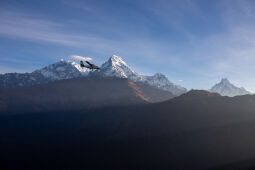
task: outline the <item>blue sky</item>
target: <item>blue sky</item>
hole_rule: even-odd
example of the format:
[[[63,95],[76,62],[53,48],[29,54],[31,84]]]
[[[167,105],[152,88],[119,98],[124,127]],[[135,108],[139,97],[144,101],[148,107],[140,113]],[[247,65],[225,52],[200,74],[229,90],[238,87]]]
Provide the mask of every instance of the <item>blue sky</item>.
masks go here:
[[[36,69],[55,62],[62,58],[67,59],[71,55],[78,55],[92,57],[94,63],[100,65],[113,54],[120,55],[136,72],[150,75],[159,71],[164,74],[173,82],[189,89],[208,89],[222,78],[226,77],[237,86],[242,86],[255,93],[255,80],[254,76],[255,70],[255,1],[251,0],[53,0],[0,0],[0,73],[13,72],[30,72]]]

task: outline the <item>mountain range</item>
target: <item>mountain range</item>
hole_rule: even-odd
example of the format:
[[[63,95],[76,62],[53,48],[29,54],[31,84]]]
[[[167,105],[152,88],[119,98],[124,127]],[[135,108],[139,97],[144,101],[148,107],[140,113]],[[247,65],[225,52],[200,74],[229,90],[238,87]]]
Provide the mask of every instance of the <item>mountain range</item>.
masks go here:
[[[120,57],[115,55],[113,55],[113,56],[109,58],[109,60],[102,65],[100,71],[96,72],[99,73],[104,74],[110,76],[115,76],[121,78],[127,78],[135,82],[142,82],[150,85],[164,90],[169,91],[175,95],[179,95],[184,93],[188,90],[180,86],[174,84],[167,79],[167,77],[160,73],[157,73],[152,76],[148,76],[140,75],[137,73],[127,65],[125,61]]]
[[[120,56],[112,55],[106,62],[102,64],[101,69],[93,72],[86,68],[81,68],[80,65],[74,62],[70,61],[61,60],[53,64],[47,66],[41,69],[36,70],[31,73],[8,73],[1,75],[0,73],[0,87],[3,88],[28,87],[31,87],[35,85],[44,84],[60,80],[72,79],[86,77],[96,77],[104,75],[105,76],[121,78],[125,78],[135,82],[143,83],[172,93],[173,95],[178,96],[187,92],[187,89],[175,84],[168,80],[166,76],[160,73],[157,73],[151,76],[141,75],[135,72]],[[251,94],[251,93],[242,87],[241,88],[237,87],[230,83],[228,79],[225,78],[221,80],[221,82],[216,84],[210,89],[207,91],[219,93],[223,96],[227,96],[231,97],[240,95]]]
[[[91,76],[106,75],[112,77],[127,78],[135,82],[141,82],[164,90],[169,91],[175,95],[179,95],[188,91],[184,88],[176,85],[169,81],[164,75],[160,73],[156,73],[156,74],[152,76],[148,76],[140,75],[133,70],[125,63],[121,57],[114,55],[109,58],[109,60],[104,63],[99,71],[92,72],[86,68],[81,68],[80,65],[74,62],[62,60],[58,62],[37,70],[31,73],[8,73],[0,76],[0,87],[4,88],[23,87],[29,87],[40,84],[43,84],[56,81],[56,80],[60,80],[77,78]]]

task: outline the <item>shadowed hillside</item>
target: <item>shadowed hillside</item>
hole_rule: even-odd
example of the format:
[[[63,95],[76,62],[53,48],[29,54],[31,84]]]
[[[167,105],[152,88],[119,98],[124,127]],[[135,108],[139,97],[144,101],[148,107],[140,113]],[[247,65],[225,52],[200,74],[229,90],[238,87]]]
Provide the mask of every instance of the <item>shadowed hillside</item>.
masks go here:
[[[116,78],[112,77],[91,77],[87,78],[76,79],[57,81],[53,83],[26,88],[10,88],[0,89],[0,112],[10,113],[25,112],[38,112],[57,111],[76,110],[107,106],[117,106],[146,103],[151,102],[157,102],[169,99],[175,96],[169,92],[140,83],[137,84],[127,79]]]
[[[249,167],[253,166],[249,160],[255,159],[255,138],[253,134],[255,130],[255,96],[251,95],[235,97],[234,98],[224,97],[204,91],[189,91],[191,92],[165,102],[153,104],[98,108],[87,110],[59,112],[49,112],[33,114],[13,115],[3,115],[0,117],[1,151],[1,156],[4,162],[3,167],[7,167],[15,169],[19,168],[46,169],[139,169],[198,169],[223,168],[235,162],[243,169],[248,165],[244,162],[248,162]]]

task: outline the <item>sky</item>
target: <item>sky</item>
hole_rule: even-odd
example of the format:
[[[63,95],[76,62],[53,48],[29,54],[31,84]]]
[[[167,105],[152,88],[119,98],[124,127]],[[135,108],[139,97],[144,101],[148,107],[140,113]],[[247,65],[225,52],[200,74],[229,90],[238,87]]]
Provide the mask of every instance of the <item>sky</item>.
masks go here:
[[[164,74],[173,82],[189,89],[208,89],[223,78],[227,78],[235,85],[244,87],[251,92],[255,92],[255,0],[249,0],[53,0],[0,0],[0,73],[15,72],[30,72],[63,59],[71,59],[67,56],[76,55],[90,57],[95,64],[100,65],[114,54],[123,58],[129,66],[139,73],[149,75],[159,72]]]

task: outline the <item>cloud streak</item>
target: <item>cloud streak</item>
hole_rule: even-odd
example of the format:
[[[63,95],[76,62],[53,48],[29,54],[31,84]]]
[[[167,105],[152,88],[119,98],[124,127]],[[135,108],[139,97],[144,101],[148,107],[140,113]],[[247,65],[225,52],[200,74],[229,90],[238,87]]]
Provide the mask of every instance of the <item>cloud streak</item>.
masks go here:
[[[112,50],[112,46],[108,44],[114,44],[109,40],[97,37],[90,35],[86,35],[64,32],[67,23],[60,23],[48,20],[37,18],[33,18],[29,16],[23,14],[17,13],[3,12],[0,16],[0,35],[15,38],[23,38],[32,40],[48,42],[62,45],[83,48],[85,47],[93,49],[97,48],[103,50],[101,49],[108,50]]]
[[[78,60],[89,61],[93,59],[89,57],[80,56],[76,55],[73,55],[69,56],[69,57],[75,60]]]
[[[138,38],[126,35],[125,40],[121,39],[111,38],[105,38],[101,36],[96,36],[95,34],[88,32],[77,33],[68,31],[68,26],[72,23],[61,23],[34,17],[22,13],[2,12],[0,16],[0,35],[3,36],[15,39],[19,38],[41,42],[47,42],[55,44],[78,48],[83,49],[88,49],[92,51],[96,51],[102,54],[107,54],[120,53],[126,55],[132,51],[134,55],[150,57],[154,57],[160,54],[158,49],[167,48],[164,44],[160,44],[154,41],[147,38],[143,39]],[[94,25],[95,28],[100,27],[99,25]]]

